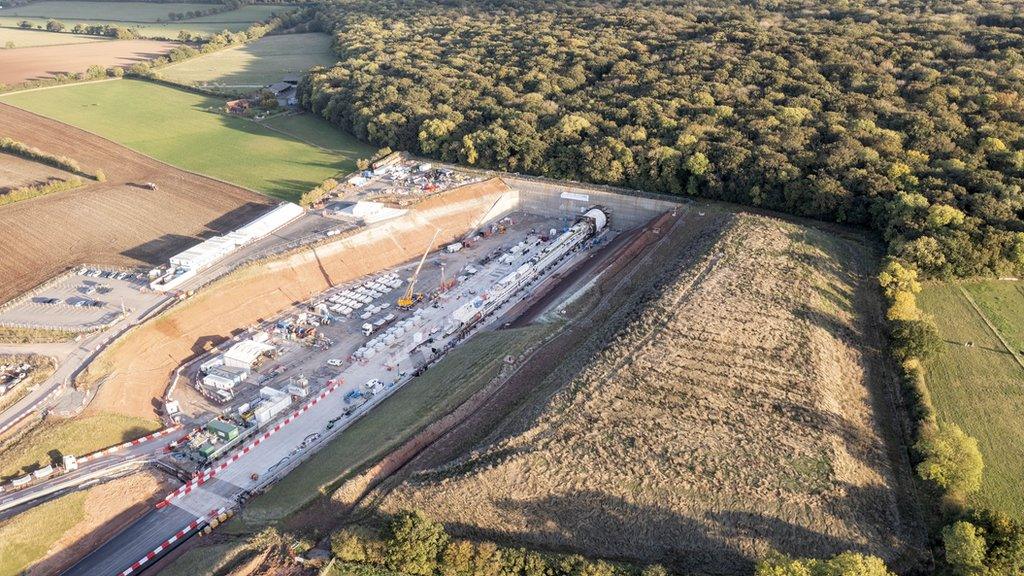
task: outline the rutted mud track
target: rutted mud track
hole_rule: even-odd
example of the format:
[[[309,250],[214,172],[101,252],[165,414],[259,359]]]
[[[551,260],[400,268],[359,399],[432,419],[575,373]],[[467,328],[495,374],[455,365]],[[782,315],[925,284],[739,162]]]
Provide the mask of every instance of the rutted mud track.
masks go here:
[[[157,264],[168,256],[197,242],[201,237],[228,231],[262,213],[270,204],[265,197],[236,186],[174,168],[95,135],[5,104],[0,104],[0,134],[53,154],[66,156],[79,162],[87,171],[104,170],[107,182],[89,182],[85,187],[0,207],[0,246],[18,248],[6,251],[0,262],[0,303],[75,265],[85,263],[117,265]],[[158,190],[146,190],[139,185],[146,182],[158,184]]]

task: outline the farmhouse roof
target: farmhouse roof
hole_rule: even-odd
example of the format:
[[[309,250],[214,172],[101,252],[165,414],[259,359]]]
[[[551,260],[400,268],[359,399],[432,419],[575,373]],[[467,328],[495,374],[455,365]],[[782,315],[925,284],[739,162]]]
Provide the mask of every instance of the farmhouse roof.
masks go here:
[[[285,82],[277,82],[267,86],[267,89],[276,94],[279,94],[293,87]]]

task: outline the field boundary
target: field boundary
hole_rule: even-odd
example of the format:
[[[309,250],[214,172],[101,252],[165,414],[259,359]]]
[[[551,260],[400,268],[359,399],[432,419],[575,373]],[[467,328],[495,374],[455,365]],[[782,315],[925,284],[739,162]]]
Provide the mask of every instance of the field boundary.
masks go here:
[[[1019,366],[1024,370],[1024,361],[1009,344],[996,327],[988,318],[977,304],[973,298],[961,283],[957,285],[958,289],[977,314],[978,314],[989,329],[1003,345],[1007,352],[1009,352]]]

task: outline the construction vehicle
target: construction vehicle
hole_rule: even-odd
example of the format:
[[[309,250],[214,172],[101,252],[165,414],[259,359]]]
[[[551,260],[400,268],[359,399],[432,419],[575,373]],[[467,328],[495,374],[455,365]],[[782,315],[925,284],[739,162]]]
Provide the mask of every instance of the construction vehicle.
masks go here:
[[[441,292],[445,292],[455,287],[457,283],[456,278],[447,279],[445,273],[445,267],[444,263],[441,263],[441,280],[439,288]]]
[[[416,282],[421,271],[426,258],[434,244],[441,229],[437,229],[434,234],[423,255],[412,277],[410,278],[409,285],[403,297],[399,298],[396,305],[402,310],[406,310],[410,309],[424,300],[424,293],[417,293],[414,291]]]

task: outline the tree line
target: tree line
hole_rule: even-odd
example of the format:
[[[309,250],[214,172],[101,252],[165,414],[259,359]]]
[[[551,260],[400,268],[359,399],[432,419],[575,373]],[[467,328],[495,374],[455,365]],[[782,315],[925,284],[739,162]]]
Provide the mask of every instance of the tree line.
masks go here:
[[[302,105],[370,143],[471,165],[738,202],[821,219],[873,227],[887,240],[890,254],[931,277],[1019,274],[1024,268],[1024,127],[1024,38],[1015,1],[897,0],[881,5],[870,1],[780,0],[555,1],[325,0],[317,9],[318,26],[335,33],[339,64],[313,70],[299,87]]]

